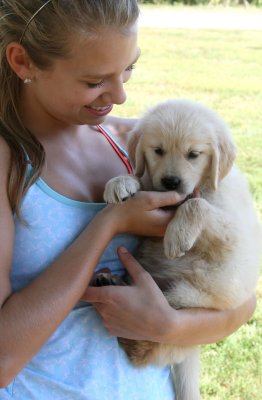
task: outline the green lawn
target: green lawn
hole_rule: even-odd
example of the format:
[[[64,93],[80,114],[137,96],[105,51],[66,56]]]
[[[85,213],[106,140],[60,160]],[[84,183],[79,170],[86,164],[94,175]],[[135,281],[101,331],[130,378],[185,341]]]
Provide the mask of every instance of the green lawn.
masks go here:
[[[136,116],[140,114],[149,106],[164,99],[176,97],[187,98],[201,102],[217,110],[229,124],[238,147],[238,154],[236,162],[248,178],[258,211],[262,217],[262,31],[215,31],[173,30],[142,28],[140,32],[140,44],[142,55],[133,74],[132,80],[127,84],[128,102],[115,110],[115,115]],[[202,399],[233,400],[260,400],[262,395],[262,282],[257,292],[258,298],[257,310],[251,321],[230,337],[220,343],[203,347],[202,354],[202,375],[201,379]]]

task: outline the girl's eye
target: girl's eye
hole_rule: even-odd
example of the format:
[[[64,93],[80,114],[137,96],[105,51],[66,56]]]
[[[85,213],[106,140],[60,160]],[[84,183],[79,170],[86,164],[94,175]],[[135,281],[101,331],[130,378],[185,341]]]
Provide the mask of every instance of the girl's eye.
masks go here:
[[[132,64],[125,70],[128,71],[132,71],[134,68],[135,70],[136,64]]]
[[[87,86],[92,89],[97,88],[99,88],[103,86],[104,82],[105,81],[99,81],[101,82],[93,83],[87,83]]]
[[[187,154],[187,158],[189,159],[193,159],[197,158],[200,154],[200,152],[195,151],[191,151]]]
[[[99,81],[101,82],[93,83],[86,83],[88,87],[88,88],[93,89],[102,87],[104,84],[104,80]],[[125,71],[130,72],[134,69],[136,65],[135,64],[131,64]]]

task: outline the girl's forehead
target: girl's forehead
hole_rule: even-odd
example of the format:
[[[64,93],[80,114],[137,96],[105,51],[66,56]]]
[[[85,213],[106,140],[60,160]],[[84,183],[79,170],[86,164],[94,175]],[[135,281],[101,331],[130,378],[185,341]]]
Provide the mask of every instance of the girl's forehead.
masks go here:
[[[127,34],[111,29],[112,30],[103,31],[93,37],[89,37],[74,39],[71,42],[71,46],[72,50],[68,59],[67,59],[70,64],[74,65],[77,70],[92,74],[93,75],[100,75],[114,73],[116,69],[124,69],[136,61],[140,53],[137,43],[137,30],[132,30]],[[85,70],[88,66],[88,71]]]
[[[72,54],[81,47],[90,51],[96,47],[104,44],[110,48],[112,47],[116,48],[122,44],[120,43],[127,43],[131,41],[137,40],[138,33],[137,24],[134,24],[124,29],[109,27],[101,27],[92,32],[80,32],[75,34],[68,38],[69,40],[69,44],[72,50]]]

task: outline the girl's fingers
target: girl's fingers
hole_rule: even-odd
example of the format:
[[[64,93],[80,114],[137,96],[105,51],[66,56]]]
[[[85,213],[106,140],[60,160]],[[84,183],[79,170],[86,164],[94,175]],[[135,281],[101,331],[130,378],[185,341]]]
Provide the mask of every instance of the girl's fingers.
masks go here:
[[[118,253],[120,260],[131,277],[133,282],[136,284],[141,278],[143,276],[148,276],[148,274],[139,263],[125,247],[122,246],[118,248]]]
[[[163,207],[177,204],[185,200],[186,196],[187,195],[176,193],[178,192],[173,191],[170,191],[166,192],[138,192],[135,196],[135,198],[139,198],[142,196],[146,196],[146,200],[148,205],[148,208],[153,210],[154,209]]]

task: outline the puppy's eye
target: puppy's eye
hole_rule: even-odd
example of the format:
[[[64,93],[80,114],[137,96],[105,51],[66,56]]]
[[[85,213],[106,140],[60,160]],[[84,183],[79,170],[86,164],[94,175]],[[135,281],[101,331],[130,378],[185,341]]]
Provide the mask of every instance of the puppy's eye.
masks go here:
[[[164,153],[163,149],[159,148],[155,148],[154,151],[157,155],[162,156]]]
[[[190,159],[196,159],[200,154],[200,152],[195,151],[191,151],[187,154],[187,158]]]

